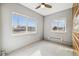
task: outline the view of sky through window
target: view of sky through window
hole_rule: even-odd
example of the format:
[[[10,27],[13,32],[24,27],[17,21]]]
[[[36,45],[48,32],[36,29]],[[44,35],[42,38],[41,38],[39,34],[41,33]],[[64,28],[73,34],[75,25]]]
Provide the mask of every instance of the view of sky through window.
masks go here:
[[[34,20],[30,18],[27,18],[23,16],[13,14],[12,17],[12,26],[17,26],[18,25],[23,26],[27,26],[28,25],[29,26],[36,27],[36,24]]]

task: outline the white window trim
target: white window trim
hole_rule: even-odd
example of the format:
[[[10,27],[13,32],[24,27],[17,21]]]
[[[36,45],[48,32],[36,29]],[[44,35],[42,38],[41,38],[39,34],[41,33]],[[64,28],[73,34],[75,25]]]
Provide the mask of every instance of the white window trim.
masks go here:
[[[63,33],[67,32],[66,29],[67,18],[65,17],[61,17],[63,18],[59,18],[59,20],[62,19],[66,19],[64,20],[65,22],[65,31],[61,31],[63,30],[59,31],[61,30],[54,31],[53,29],[52,32],[59,33]],[[52,25],[51,28],[52,29]]]
[[[21,33],[21,32],[14,34],[12,31],[12,26],[11,28],[12,36],[16,36],[29,34],[36,34],[37,33],[38,23],[36,26],[36,31],[30,32],[27,31],[27,27],[26,26],[26,31],[25,31]],[[17,12],[12,12],[11,15],[15,14],[16,15],[25,16],[23,17],[30,18],[35,19],[35,18],[28,16],[26,16]],[[11,26],[12,24],[12,15],[11,17]]]

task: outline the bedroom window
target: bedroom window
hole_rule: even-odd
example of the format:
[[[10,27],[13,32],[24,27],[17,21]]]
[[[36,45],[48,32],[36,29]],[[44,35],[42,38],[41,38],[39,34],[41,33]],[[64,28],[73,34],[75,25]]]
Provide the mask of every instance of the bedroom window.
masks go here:
[[[26,24],[27,26],[26,22],[26,18],[22,16],[14,14],[12,16],[12,32],[14,33],[25,32],[26,30]]]
[[[24,16],[24,15],[13,13],[12,16],[12,32],[13,34],[24,33],[29,33],[30,31],[30,33],[38,31],[37,30],[37,26],[36,21],[32,18]]]
[[[53,20],[52,25],[52,31],[55,32],[66,32],[66,19],[64,18],[60,18],[62,19],[57,19]]]
[[[29,32],[36,32],[37,30],[37,25],[33,20],[29,20],[27,26],[28,27],[27,30]]]

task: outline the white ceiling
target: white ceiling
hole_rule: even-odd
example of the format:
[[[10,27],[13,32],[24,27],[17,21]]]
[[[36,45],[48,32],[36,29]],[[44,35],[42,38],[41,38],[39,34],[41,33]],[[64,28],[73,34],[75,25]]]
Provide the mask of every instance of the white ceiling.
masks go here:
[[[53,6],[51,7],[53,8],[44,8],[34,9],[39,5],[41,4],[39,3],[21,3],[21,5],[23,5],[28,8],[44,16],[52,14],[56,12],[62,11],[66,9],[72,8],[72,3],[46,3]]]

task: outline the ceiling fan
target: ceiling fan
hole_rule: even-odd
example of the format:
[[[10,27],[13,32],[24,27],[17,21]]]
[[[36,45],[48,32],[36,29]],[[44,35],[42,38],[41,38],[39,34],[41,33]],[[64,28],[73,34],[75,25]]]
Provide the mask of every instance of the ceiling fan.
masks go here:
[[[47,7],[45,8],[52,8],[52,6],[48,4],[44,3],[41,3],[40,5],[35,8],[35,9]]]

